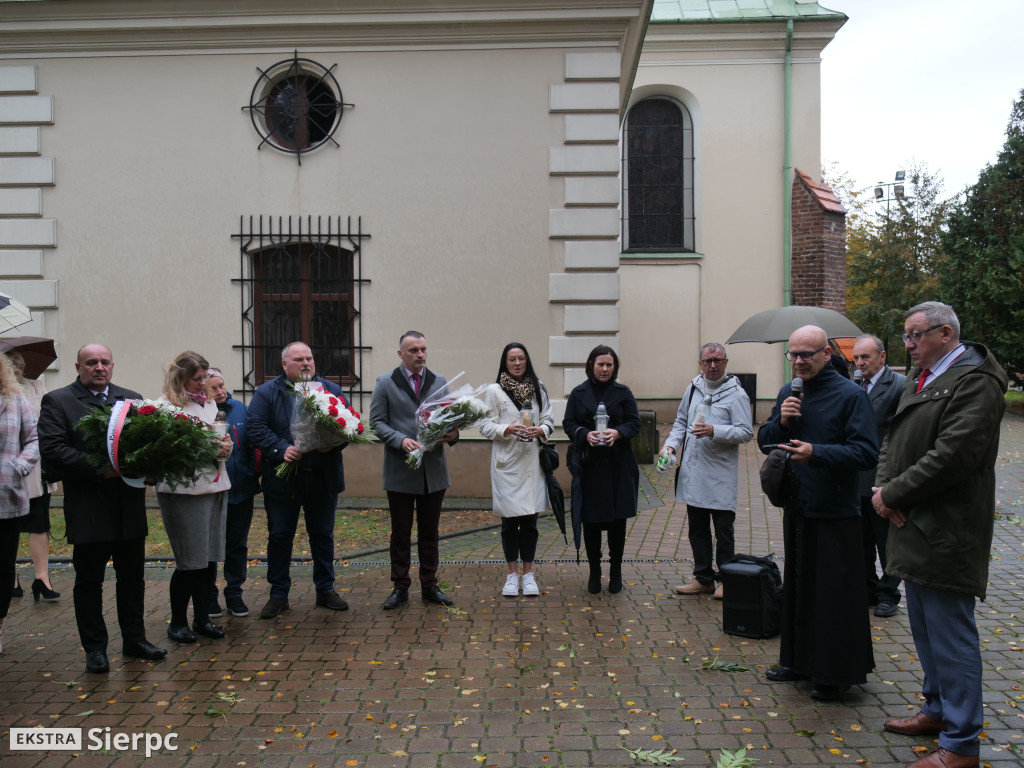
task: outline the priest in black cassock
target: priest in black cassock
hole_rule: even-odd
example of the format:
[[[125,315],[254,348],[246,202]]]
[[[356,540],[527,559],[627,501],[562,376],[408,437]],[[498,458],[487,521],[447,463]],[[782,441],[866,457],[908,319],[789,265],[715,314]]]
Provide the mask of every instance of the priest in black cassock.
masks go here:
[[[766,671],[768,679],[778,682],[811,680],[813,699],[835,700],[851,685],[863,684],[874,667],[861,537],[859,471],[874,466],[879,451],[873,408],[863,388],[838,374],[829,361],[831,351],[824,330],[807,325],[791,334],[787,355],[792,362],[794,375],[802,381],[802,392],[795,393],[792,382],[783,386],[770,417],[756,436],[760,447],[777,444],[788,453],[800,486],[797,497],[784,505],[785,564],[780,665]]]

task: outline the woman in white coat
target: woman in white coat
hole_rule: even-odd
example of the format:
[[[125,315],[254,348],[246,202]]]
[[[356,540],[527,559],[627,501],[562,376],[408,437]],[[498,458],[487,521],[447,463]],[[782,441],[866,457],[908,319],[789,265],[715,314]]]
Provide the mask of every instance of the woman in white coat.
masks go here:
[[[535,597],[540,592],[533,570],[538,535],[537,526],[538,514],[549,508],[546,479],[539,462],[539,441],[547,442],[554,430],[550,399],[535,373],[526,348],[520,343],[514,342],[507,345],[502,353],[497,381],[486,389],[483,397],[492,414],[478,427],[484,437],[492,441],[491,470],[493,509],[502,519],[501,539],[509,573],[501,594],[507,597],[517,597],[520,590],[519,559],[523,561],[522,594]]]

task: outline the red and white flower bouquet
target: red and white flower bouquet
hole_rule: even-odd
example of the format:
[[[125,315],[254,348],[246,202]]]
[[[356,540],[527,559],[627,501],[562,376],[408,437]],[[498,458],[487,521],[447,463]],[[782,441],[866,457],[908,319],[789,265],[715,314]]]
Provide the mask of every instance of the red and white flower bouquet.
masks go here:
[[[304,453],[326,447],[332,447],[347,443],[363,444],[375,442],[379,439],[375,432],[361,417],[359,413],[348,406],[345,400],[326,390],[318,382],[299,382],[293,386],[293,393],[298,399],[296,414],[291,425],[291,432],[294,445]],[[276,468],[277,477],[288,477],[296,468],[297,462],[284,462]]]

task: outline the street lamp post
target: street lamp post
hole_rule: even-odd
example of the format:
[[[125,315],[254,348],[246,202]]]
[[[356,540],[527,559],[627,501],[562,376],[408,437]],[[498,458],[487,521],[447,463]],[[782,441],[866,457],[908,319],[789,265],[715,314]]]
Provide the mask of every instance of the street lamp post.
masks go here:
[[[874,189],[874,196],[877,202],[885,202],[887,215],[888,218],[891,201],[905,198],[905,185],[904,187],[905,174],[905,170],[899,170],[895,173],[894,182],[890,183],[886,183],[881,181],[877,183]]]

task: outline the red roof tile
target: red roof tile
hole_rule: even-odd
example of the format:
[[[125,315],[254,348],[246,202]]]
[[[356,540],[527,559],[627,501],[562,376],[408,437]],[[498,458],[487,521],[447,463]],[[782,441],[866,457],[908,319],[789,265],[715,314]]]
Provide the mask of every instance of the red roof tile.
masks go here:
[[[819,205],[826,211],[845,214],[846,210],[839,199],[828,185],[814,182],[809,176],[798,169],[794,169],[797,178],[811,193]]]

